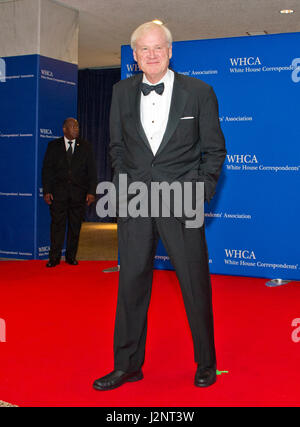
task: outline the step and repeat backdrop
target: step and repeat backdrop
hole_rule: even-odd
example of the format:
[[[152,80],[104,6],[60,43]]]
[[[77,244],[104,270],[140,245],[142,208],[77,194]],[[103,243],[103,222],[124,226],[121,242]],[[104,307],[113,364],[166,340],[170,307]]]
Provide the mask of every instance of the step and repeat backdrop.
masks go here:
[[[171,67],[174,71],[202,80],[213,86],[219,101],[220,122],[224,133],[228,152],[215,198],[205,208],[205,217],[211,273],[296,280],[300,280],[300,229],[299,225],[300,207],[300,113],[299,105],[300,93],[300,33],[179,42],[174,43]],[[122,46],[122,79],[127,78],[140,71],[133,59],[130,46]],[[154,266],[158,269],[173,269],[165,250],[160,241]]]
[[[49,247],[49,231],[50,217],[48,207],[44,202],[41,184],[41,174],[42,164],[46,148],[49,141],[62,135],[62,123],[66,117],[77,115],[77,66],[37,55],[0,58],[0,168],[1,172],[0,193],[0,258],[21,259],[43,259],[48,257]]]

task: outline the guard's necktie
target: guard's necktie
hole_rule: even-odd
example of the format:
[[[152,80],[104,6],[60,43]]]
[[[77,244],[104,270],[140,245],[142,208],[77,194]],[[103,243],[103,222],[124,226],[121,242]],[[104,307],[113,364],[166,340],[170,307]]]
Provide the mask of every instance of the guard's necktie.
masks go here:
[[[69,164],[71,164],[73,151],[72,148],[72,143],[73,143],[72,141],[68,141],[69,145],[69,147],[67,151],[67,157]]]
[[[157,85],[149,85],[145,83],[142,83],[141,86],[142,93],[146,96],[152,91],[154,90],[157,94],[162,95],[164,91],[164,83],[161,83]]]

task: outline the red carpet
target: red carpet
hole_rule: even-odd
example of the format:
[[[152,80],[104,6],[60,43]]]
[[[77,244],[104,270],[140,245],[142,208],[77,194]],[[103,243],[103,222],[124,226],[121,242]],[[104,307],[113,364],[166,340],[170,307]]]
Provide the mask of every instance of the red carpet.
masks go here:
[[[156,271],[149,314],[149,325],[144,380],[136,383],[127,384],[120,388],[109,392],[95,392],[92,387],[93,380],[109,372],[113,367],[113,329],[117,292],[118,273],[102,273],[103,268],[114,266],[115,262],[81,262],[77,268],[63,264],[51,270],[45,268],[45,261],[24,262],[1,262],[0,319],[4,319],[6,326],[6,342],[0,344],[0,399],[21,406],[95,406],[114,407],[123,406],[147,407],[256,406],[300,406],[300,343],[292,340],[293,320],[300,317],[300,286],[296,282],[276,288],[266,288],[264,279],[218,276],[212,276],[218,370],[228,372],[219,376],[216,384],[207,389],[198,389],[193,384],[195,365],[193,359],[192,343],[179,288],[174,272]]]

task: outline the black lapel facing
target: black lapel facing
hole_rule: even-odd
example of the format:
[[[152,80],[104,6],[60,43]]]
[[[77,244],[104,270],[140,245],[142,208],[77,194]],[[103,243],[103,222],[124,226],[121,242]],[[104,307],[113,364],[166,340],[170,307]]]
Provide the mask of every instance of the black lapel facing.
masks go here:
[[[61,154],[58,154],[62,157],[64,157],[66,163],[68,163],[67,157],[67,153],[65,143],[64,137],[63,137],[58,140],[58,152]]]
[[[175,71],[174,76],[174,81],[172,97],[171,102],[168,122],[166,130],[161,143],[157,152],[155,156],[158,156],[167,144],[175,130],[178,125],[186,104],[188,96],[188,92],[185,90],[180,82],[180,76]]]
[[[149,142],[141,122],[140,112],[141,98],[141,86],[143,75],[141,72],[136,78],[133,82],[133,88],[131,94],[132,96],[131,101],[132,103],[131,108],[133,112],[133,117],[135,122],[137,126],[137,130],[140,136],[144,142],[151,152],[152,154],[152,150]]]
[[[155,156],[158,156],[165,146],[166,146],[175,130],[178,125],[186,104],[188,97],[188,92],[185,90],[180,81],[180,75],[175,72],[174,75],[174,83],[171,102],[169,115],[167,127],[161,143],[159,148]],[[143,74],[139,74],[132,84],[133,85],[131,95],[131,107],[134,115],[133,118],[137,125],[137,129],[140,136],[146,145],[152,153],[151,145],[148,140],[142,125],[140,115],[141,91],[141,87],[140,89]]]
[[[80,148],[80,139],[77,138],[75,141],[75,145],[74,150],[72,157],[72,162],[76,159],[79,154],[81,146]]]
[[[80,150],[80,139],[77,138],[75,141],[74,153],[72,154],[74,154]]]

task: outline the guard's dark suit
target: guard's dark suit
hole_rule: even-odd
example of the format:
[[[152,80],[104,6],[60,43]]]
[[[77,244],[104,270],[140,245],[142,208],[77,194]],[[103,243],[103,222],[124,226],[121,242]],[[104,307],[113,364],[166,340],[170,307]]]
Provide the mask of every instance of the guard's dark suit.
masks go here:
[[[75,141],[75,148],[72,158],[71,164],[68,163],[65,145],[64,138],[60,138],[50,142],[45,154],[42,172],[42,182],[44,195],[51,193],[53,196],[53,201],[50,206],[51,220],[51,245],[49,257],[50,260],[59,260],[65,237],[66,225],[68,221],[67,243],[66,250],[66,258],[71,260],[75,259],[77,251],[81,225],[84,218],[86,198],[87,194],[95,195],[97,180],[96,169],[92,147],[90,143],[79,138]]]
[[[140,369],[144,361],[147,324],[147,313],[151,292],[153,263],[158,238],[161,238],[175,269],[180,283],[194,344],[195,361],[202,367],[214,366],[216,362],[208,258],[204,228],[194,229],[187,229],[179,218],[130,218],[120,219],[118,223],[120,263],[120,273],[114,344],[115,368],[128,372],[134,372]],[[114,86],[110,120],[111,143],[110,144],[112,163],[115,170],[114,182],[117,184],[119,173],[127,173],[129,182],[141,181],[150,186],[150,182],[200,181],[205,183],[205,197],[208,202],[214,195],[217,182],[226,154],[224,137],[219,125],[218,103],[212,87],[197,79],[188,77],[175,73],[174,85],[167,128],[157,154],[153,155],[140,120],[141,74],[120,82]]]

